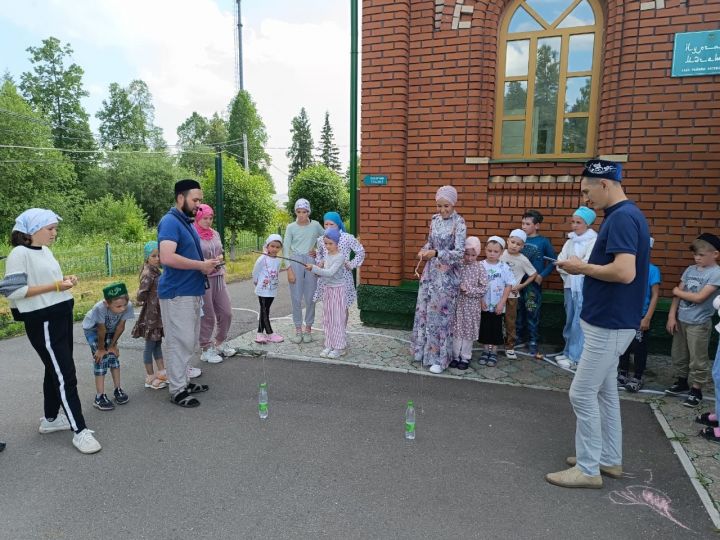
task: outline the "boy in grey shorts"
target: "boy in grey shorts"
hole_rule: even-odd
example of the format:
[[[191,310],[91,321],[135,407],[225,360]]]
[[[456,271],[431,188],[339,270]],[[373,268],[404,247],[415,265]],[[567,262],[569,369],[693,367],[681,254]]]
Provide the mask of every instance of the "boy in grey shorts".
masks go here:
[[[666,328],[673,337],[671,353],[672,360],[678,379],[665,393],[669,395],[680,395],[689,391],[688,396],[682,405],[695,408],[702,400],[702,386],[709,382],[710,364],[708,349],[712,326],[711,322],[714,311],[712,303],[720,287],[720,267],[717,263],[720,247],[720,238],[710,233],[702,233],[691,245],[691,249],[694,253],[695,264],[688,267],[682,275],[680,284],[673,289],[673,298],[668,317]]]

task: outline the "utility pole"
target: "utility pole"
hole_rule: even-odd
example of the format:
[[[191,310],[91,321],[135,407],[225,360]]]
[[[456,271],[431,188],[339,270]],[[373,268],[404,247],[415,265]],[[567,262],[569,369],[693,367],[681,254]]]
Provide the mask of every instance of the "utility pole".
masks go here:
[[[237,6],[237,12],[236,16],[237,22],[237,34],[238,56],[238,62],[237,66],[238,72],[238,90],[244,90],[243,69],[243,62],[242,39],[242,29],[241,6],[241,0],[236,0]]]
[[[222,245],[225,246],[224,201],[222,157],[222,150],[220,146],[216,146],[215,167],[215,187],[216,191],[215,212],[215,226],[221,238]]]
[[[358,0],[351,0],[351,42],[350,53],[351,67],[350,90],[350,176],[349,180],[350,198],[350,230],[352,234],[357,236],[358,232],[357,183],[357,120],[358,108],[357,104],[358,98],[358,6]]]
[[[250,171],[249,170],[248,145],[248,141],[247,134],[245,133],[244,132],[242,136],[243,140],[243,148],[244,164],[246,171]]]

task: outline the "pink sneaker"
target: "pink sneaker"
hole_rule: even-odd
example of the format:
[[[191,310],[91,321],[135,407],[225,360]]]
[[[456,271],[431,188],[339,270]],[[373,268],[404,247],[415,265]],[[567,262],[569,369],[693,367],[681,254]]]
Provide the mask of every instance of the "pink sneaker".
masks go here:
[[[276,333],[270,334],[272,335],[267,336],[267,340],[272,343],[280,343],[284,341],[284,337]]]
[[[268,339],[266,335],[261,333],[257,333],[255,340],[255,342],[260,344],[264,344],[268,342]]]

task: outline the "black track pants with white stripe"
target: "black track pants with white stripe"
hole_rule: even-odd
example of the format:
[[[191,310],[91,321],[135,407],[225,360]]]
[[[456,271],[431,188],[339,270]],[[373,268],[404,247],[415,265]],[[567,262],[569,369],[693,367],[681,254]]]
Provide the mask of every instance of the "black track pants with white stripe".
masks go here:
[[[59,313],[55,312],[46,317],[38,317],[34,316],[25,320],[25,329],[30,342],[40,357],[45,367],[45,371],[43,387],[44,397],[44,413],[46,418],[56,418],[61,406],[64,410],[74,432],[78,433],[86,428],[85,422],[77,389],[77,380],[73,356],[72,303],[69,309]]]

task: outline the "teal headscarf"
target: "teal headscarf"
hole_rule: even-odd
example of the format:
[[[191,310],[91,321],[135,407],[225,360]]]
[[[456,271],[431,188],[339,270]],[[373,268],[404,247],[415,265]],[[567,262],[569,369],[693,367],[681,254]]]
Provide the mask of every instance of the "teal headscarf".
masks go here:
[[[148,241],[144,246],[144,260],[146,263],[150,255],[154,250],[158,249],[158,242],[156,241]]]
[[[324,214],[323,221],[327,221],[329,220],[334,222],[338,227],[339,231],[345,232],[345,228],[343,222],[339,213],[335,212],[328,212]]]

